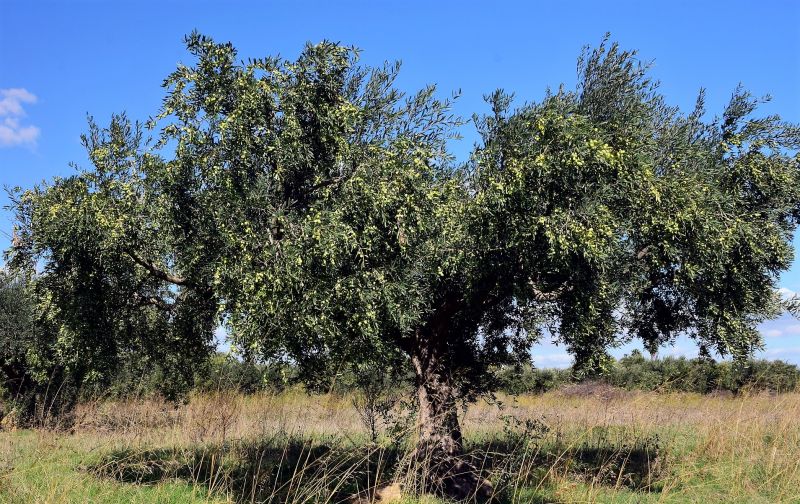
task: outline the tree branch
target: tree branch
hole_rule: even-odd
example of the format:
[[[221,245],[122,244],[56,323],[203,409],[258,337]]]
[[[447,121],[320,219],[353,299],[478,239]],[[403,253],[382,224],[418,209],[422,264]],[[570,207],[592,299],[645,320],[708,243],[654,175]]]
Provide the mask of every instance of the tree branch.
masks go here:
[[[342,181],[345,177],[342,175],[340,175],[320,182],[310,187],[310,193],[328,186],[337,184]]]
[[[556,301],[564,294],[572,290],[572,286],[565,282],[555,289],[550,291],[541,291],[533,280],[529,280],[528,283],[533,293],[534,299],[539,302],[545,302]]]
[[[154,306],[164,311],[168,312],[172,312],[174,305],[171,304],[156,296],[143,296],[138,293],[134,293],[134,297],[137,306]]]
[[[156,264],[146,260],[141,257],[133,251],[128,249],[124,252],[135,262],[146,269],[153,276],[161,280],[180,286],[190,286],[193,284],[182,277],[174,275],[159,268]]]

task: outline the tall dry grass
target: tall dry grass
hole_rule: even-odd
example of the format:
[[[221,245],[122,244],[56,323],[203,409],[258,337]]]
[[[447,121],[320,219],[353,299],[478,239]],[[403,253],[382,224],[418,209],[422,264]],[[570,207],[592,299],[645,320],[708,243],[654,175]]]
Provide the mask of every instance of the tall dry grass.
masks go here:
[[[156,399],[82,404],[78,409],[73,433],[42,432],[0,435],[0,501],[42,496],[38,502],[70,502],[59,497],[82,495],[78,486],[106,482],[109,500],[119,488],[153,488],[166,482],[186,484],[198,501],[247,502],[368,502],[385,501],[401,487],[413,494],[413,481],[409,479],[408,445],[393,441],[388,432],[374,445],[350,398],[333,395],[310,396],[296,390],[278,394],[237,395],[225,392],[193,396],[187,404],[176,406]],[[463,414],[464,433],[474,463],[492,481],[502,502],[800,502],[800,394],[724,397],[626,392],[615,389],[571,389],[536,396],[506,397],[473,405]],[[29,476],[17,474],[22,466],[29,468]]]

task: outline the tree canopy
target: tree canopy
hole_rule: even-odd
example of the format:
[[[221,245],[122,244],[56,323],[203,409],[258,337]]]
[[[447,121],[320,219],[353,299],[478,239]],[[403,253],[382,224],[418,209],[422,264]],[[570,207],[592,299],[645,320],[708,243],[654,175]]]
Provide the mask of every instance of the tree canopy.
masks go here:
[[[487,97],[491,112],[473,117],[481,137],[467,163],[457,163],[446,148],[463,123],[431,86],[408,96],[394,86],[399,65],[371,68],[358,64],[358,50],[327,42],[307,46],[296,61],[274,58],[239,61],[235,48],[195,33],[186,39],[195,64],[178,67],[164,82],[166,93],[160,115],[146,126],[158,133],[150,144],[142,127],[119,114],[105,129],[92,122],[84,141],[93,166],[70,177],[15,194],[16,238],[9,255],[11,267],[32,277],[42,317],[57,328],[61,349],[99,373],[131,348],[173,360],[178,370],[208,352],[216,325],[225,324],[238,351],[268,360],[290,360],[309,384],[322,387],[342,371],[377,367],[396,374],[415,372],[422,440],[453,456],[462,450],[455,403],[494,389],[497,366],[529,361],[531,346],[546,336],[567,346],[580,372],[602,370],[609,348],[638,337],[651,350],[689,334],[705,351],[744,358],[761,345],[757,324],[780,313],[777,280],[793,259],[791,241],[800,216],[800,129],[773,116],[755,117],[758,100],[739,88],[720,117],[707,119],[702,92],[689,115],[668,105],[634,54],[607,42],[585,52],[578,65],[578,87],[548,92],[540,102],[514,107],[512,96],[499,90]],[[446,476],[444,492],[457,496],[462,482]]]

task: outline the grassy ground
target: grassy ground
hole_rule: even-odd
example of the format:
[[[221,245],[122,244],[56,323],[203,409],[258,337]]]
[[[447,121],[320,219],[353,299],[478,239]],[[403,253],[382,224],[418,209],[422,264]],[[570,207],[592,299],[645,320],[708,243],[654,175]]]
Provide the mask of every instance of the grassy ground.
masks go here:
[[[363,502],[378,501],[371,489],[380,488],[385,502],[398,487],[395,482],[405,483],[406,450],[386,437],[377,445],[371,444],[349,398],[288,392],[280,395],[234,396],[222,394],[195,397],[188,405],[177,408],[155,401],[92,404],[80,406],[74,432],[27,431],[0,432],[0,502],[18,503],[53,502],[294,502],[353,502],[358,494]],[[590,394],[580,390],[553,392],[536,397],[501,398],[502,405],[482,403],[472,406],[464,415],[465,437],[476,462],[494,484],[501,502],[527,503],[558,502],[706,502],[747,503],[800,502],[800,394],[716,397],[681,394],[648,394],[599,389]],[[405,496],[405,503],[439,503],[430,497],[417,500]]]

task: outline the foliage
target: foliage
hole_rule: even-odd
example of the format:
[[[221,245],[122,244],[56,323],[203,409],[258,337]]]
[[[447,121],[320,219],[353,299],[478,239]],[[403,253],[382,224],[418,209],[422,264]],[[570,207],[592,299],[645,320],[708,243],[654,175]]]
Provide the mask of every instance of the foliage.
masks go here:
[[[196,389],[200,391],[214,391],[227,390],[250,394],[260,391],[280,392],[297,381],[296,371],[289,366],[260,364],[256,362],[238,359],[229,354],[217,353],[211,360],[207,370],[195,378]]]
[[[208,393],[219,392],[234,392],[249,394],[265,391],[279,392],[297,382],[296,370],[286,365],[271,365],[239,359],[227,353],[217,352],[201,365],[194,368],[190,386],[182,382],[171,383],[170,372],[161,362],[143,358],[131,358],[120,363],[120,367],[111,377],[107,386],[84,386],[82,390],[82,398],[87,400],[98,399],[126,399],[164,397],[169,400],[186,399],[188,392]]]
[[[667,357],[659,359],[648,359],[637,350],[619,359],[612,361],[606,373],[596,378],[602,382],[624,389],[665,392],[690,392],[703,394],[723,392],[739,393],[764,391],[775,393],[793,392],[800,388],[800,369],[795,365],[778,360],[748,360],[741,362],[724,361],[718,362],[705,357],[690,359],[683,357]],[[501,391],[512,395],[538,394],[558,389],[576,380],[571,369],[541,369],[525,366],[520,368],[506,367],[498,371]]]
[[[393,380],[385,375],[380,370],[372,369],[358,374],[351,379],[352,394],[352,403],[368,432],[373,443],[377,442],[382,426],[387,426],[394,420],[396,425],[391,425],[393,431],[398,429],[398,422],[402,422],[402,417],[396,416],[396,407],[406,393],[406,384]]]
[[[741,362],[718,362],[703,357],[692,359],[669,357],[662,359],[647,359],[640,353],[635,352],[620,359],[606,379],[611,384],[630,389],[691,392],[702,393],[725,391],[736,393],[766,391],[777,393],[795,391],[800,385],[800,370],[797,366],[780,361],[752,360]]]
[[[796,225],[798,158],[781,149],[798,146],[798,129],[775,118],[748,119],[758,103],[738,88],[721,120],[704,123],[703,93],[689,117],[666,105],[631,54],[603,46],[587,54],[579,67],[583,77],[576,92],[559,91],[508,116],[509,97],[498,92],[491,98],[496,115],[483,120],[485,147],[479,151],[476,166],[483,198],[494,198],[482,206],[489,215],[478,223],[475,235],[493,240],[480,248],[504,254],[491,263],[502,269],[516,263],[522,278],[510,278],[506,284],[524,288],[527,282],[538,288],[514,296],[517,311],[530,302],[552,301],[546,293],[560,294],[550,307],[555,317],[552,329],[574,354],[579,368],[602,368],[607,347],[637,336],[652,350],[672,341],[678,333],[689,334],[700,346],[742,359],[761,344],[755,325],[778,311],[774,290],[778,272],[789,267],[792,251],[789,238]],[[508,323],[497,323],[498,330],[506,330]]]
[[[133,252],[128,243],[133,232],[150,254],[164,257],[164,240],[149,215],[159,209],[138,184],[142,177],[142,166],[152,162],[150,155],[138,153],[141,140],[141,127],[132,124],[123,116],[115,116],[109,129],[100,129],[91,119],[89,131],[82,139],[94,168],[23,192],[18,190],[12,192],[12,207],[16,213],[15,238],[8,255],[9,266],[26,280],[36,301],[35,316],[37,326],[55,336],[47,346],[61,366],[83,386],[105,389],[124,364],[150,370],[155,362],[164,372],[164,392],[172,397],[191,386],[192,368],[202,362],[210,349],[208,338],[213,327],[215,306],[209,305],[209,294],[204,291],[178,292],[166,286],[165,280],[151,270],[153,266]]]
[[[15,396],[18,391],[26,388],[26,384],[32,381],[31,373],[27,353],[34,335],[32,330],[34,313],[32,300],[21,281],[4,270],[0,270],[0,369],[2,376],[1,391],[5,397]]]
[[[511,395],[538,394],[554,390],[573,381],[573,375],[571,369],[536,368],[529,365],[523,366],[511,366],[503,367],[497,372],[500,390]]]
[[[0,401],[5,403],[5,411],[0,410],[0,418],[5,414],[14,415],[13,421],[23,425],[34,424],[42,426],[52,426],[62,421],[61,415],[70,411],[78,398],[78,389],[74,375],[61,364],[54,348],[55,339],[53,330],[37,321],[35,300],[25,279],[0,269]]]

